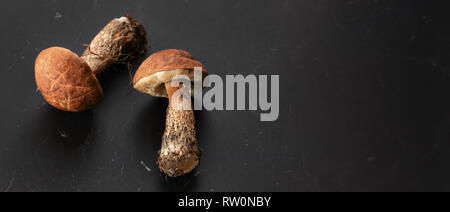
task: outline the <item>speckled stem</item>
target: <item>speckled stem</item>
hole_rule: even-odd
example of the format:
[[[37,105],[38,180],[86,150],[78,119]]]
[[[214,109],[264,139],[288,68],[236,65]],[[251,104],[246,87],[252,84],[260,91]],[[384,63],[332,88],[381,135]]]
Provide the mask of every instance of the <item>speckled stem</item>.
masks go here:
[[[169,98],[169,105],[167,110],[166,125],[165,131],[162,140],[162,146],[159,155],[158,163],[161,170],[169,176],[174,177],[180,176],[189,173],[198,166],[201,155],[201,150],[198,145],[196,137],[195,126],[195,122],[193,110],[174,109],[172,106],[173,101],[181,101],[179,100],[172,99],[173,93],[179,88],[174,88],[170,86],[170,83],[165,83]]]
[[[93,72],[97,75],[99,74],[109,67],[112,63],[130,63],[139,56],[145,53],[145,48],[147,44],[146,36],[146,32],[142,25],[129,15],[123,17],[114,19],[106,25],[92,41],[81,57],[89,66]]]

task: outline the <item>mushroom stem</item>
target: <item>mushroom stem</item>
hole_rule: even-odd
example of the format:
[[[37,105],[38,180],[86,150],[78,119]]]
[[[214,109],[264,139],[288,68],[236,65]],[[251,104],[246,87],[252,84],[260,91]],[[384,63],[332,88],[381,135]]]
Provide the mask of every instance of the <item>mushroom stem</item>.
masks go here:
[[[114,19],[107,24],[95,37],[84,52],[81,57],[89,66],[94,73],[94,74],[98,75],[114,63],[129,63],[145,52],[145,47],[147,43],[146,36],[146,32],[142,25],[131,16],[127,15],[123,17]]]
[[[201,154],[201,150],[198,145],[195,130],[195,123],[194,114],[192,108],[188,110],[181,109],[176,109],[171,105],[177,101],[181,101],[181,99],[172,99],[172,95],[181,87],[172,87],[169,82],[165,84],[169,99],[169,105],[167,110],[166,125],[165,131],[162,140],[162,144],[159,156],[158,163],[161,171],[162,171],[171,177],[177,177],[188,173],[198,166]]]

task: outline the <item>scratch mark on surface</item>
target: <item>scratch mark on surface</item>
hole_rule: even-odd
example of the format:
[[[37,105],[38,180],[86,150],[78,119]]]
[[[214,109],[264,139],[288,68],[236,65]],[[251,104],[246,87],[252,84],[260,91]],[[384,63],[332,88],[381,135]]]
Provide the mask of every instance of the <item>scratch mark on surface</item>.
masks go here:
[[[9,71],[10,70],[17,64],[17,60],[16,60],[9,66],[8,66],[7,70]]]
[[[22,52],[16,55],[16,54],[13,55],[18,57],[15,59],[14,60],[12,63],[12,64],[9,65],[7,69],[8,71],[12,69],[19,61],[20,60],[24,60],[25,58],[24,53]]]
[[[63,130],[59,130],[58,132],[61,137],[63,138],[67,138],[68,136],[68,134]]]
[[[151,168],[148,166],[142,161],[140,162],[142,166],[143,164],[143,167],[147,170],[145,171],[151,172]]]
[[[69,171],[71,172],[72,183],[75,185],[76,185],[76,177],[73,171],[74,170]],[[74,186],[74,190],[77,190],[76,186]]]
[[[60,12],[56,12],[55,16],[54,17],[56,21],[57,19],[57,21],[62,18],[62,14]]]
[[[124,172],[125,165],[123,161],[119,158],[118,153],[119,152],[114,152],[114,156],[115,156],[112,160],[113,163],[116,159],[121,165],[120,172],[120,176],[123,176]]]
[[[92,142],[91,138],[91,134],[88,134],[83,144],[81,144],[78,148],[79,151],[83,151],[83,152],[87,150],[87,149],[90,145]]]
[[[124,165],[123,161],[119,160],[121,163],[121,167],[120,171],[121,175],[119,176],[123,176],[124,172],[125,164]]]
[[[12,176],[7,187],[4,191],[5,192],[9,192],[12,187],[13,187],[16,177],[16,172],[15,170],[12,174]]]
[[[343,31],[343,28],[339,21],[339,20],[334,9],[333,9],[331,13],[335,23],[335,25],[338,30]]]

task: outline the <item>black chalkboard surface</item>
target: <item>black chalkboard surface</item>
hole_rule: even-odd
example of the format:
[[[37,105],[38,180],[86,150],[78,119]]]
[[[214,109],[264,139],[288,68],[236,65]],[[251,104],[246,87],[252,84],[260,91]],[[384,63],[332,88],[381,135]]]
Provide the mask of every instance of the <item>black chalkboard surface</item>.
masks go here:
[[[7,1],[1,3],[0,96],[0,191],[446,191],[450,190],[450,28],[448,12],[438,1],[275,0],[271,1],[207,0],[168,1],[164,0],[110,1]],[[53,46],[62,46],[80,54],[100,29],[112,19],[130,13],[146,27],[151,44],[145,57],[162,49],[186,49],[201,61],[210,73],[224,78],[228,75],[279,75],[280,111],[278,121],[260,122],[260,111],[196,111],[197,137],[204,151],[200,166],[190,174],[176,179],[167,178],[159,171],[156,161],[164,128],[167,100],[144,95],[134,90],[130,81],[136,67],[129,72],[126,66],[116,64],[99,77],[105,95],[101,103],[88,112],[72,113],[59,111],[46,104],[36,87],[34,73],[35,58],[41,50]]]

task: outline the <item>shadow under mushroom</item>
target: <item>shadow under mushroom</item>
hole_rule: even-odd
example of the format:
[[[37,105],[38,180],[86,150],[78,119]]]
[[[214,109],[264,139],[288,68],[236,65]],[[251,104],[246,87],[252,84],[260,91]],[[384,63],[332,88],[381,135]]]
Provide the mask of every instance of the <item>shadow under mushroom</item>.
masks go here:
[[[79,185],[74,178],[83,178],[87,171],[84,167],[88,167],[95,149],[96,138],[94,132],[93,111],[89,111],[78,113],[71,113],[58,110],[46,104],[35,111],[28,121],[24,124],[17,142],[21,143],[22,147],[16,150],[19,156],[18,160],[23,162],[16,164],[16,168],[21,170],[21,180],[26,181],[24,190],[41,191],[75,191],[79,190]],[[32,179],[27,179],[28,176],[36,176]],[[32,174],[27,172],[33,172]]]
[[[29,124],[29,132],[24,133],[33,141],[38,140],[45,141],[48,145],[50,147],[56,151],[61,151],[65,153],[72,152],[79,149],[80,145],[84,144],[91,134],[93,123],[93,114],[91,110],[77,113],[66,112],[55,109],[48,105],[47,105],[35,112],[37,115]]]

